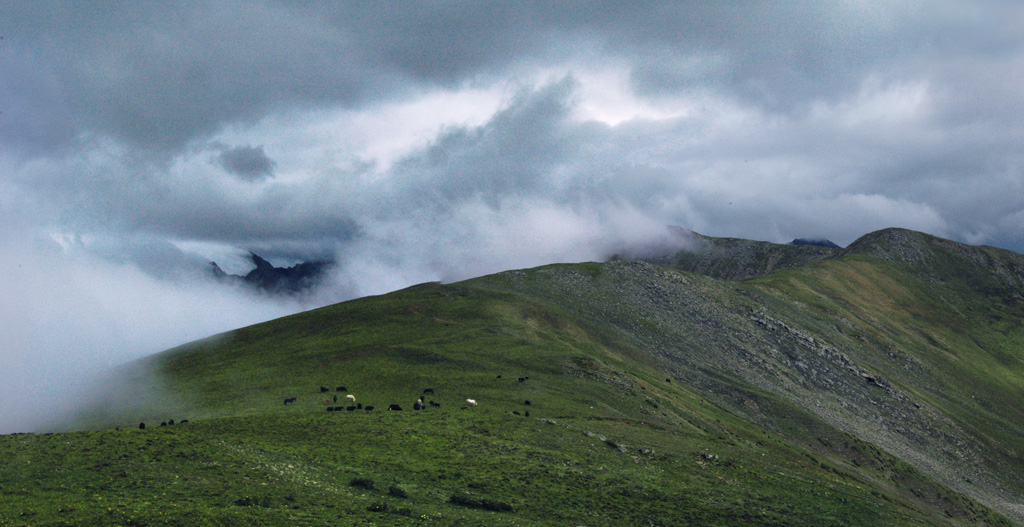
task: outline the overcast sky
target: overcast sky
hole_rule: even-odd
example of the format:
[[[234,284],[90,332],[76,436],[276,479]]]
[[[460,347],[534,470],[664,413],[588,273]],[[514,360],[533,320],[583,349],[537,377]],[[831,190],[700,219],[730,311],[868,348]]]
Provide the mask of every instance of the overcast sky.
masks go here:
[[[450,280],[557,261],[593,260],[665,239],[665,225],[683,226],[705,234],[785,242],[797,237],[825,237],[844,246],[867,232],[894,225],[966,242],[1024,251],[1024,6],[1014,1],[604,2],[258,2],[217,0],[181,2],[30,2],[0,0],[0,320],[4,335],[0,396],[7,398],[64,382],[51,365],[87,372],[209,334],[314,306],[431,280]],[[211,284],[202,275],[211,259],[229,272],[244,273],[249,249],[280,265],[329,256],[340,262],[326,288],[304,302],[267,300]]]

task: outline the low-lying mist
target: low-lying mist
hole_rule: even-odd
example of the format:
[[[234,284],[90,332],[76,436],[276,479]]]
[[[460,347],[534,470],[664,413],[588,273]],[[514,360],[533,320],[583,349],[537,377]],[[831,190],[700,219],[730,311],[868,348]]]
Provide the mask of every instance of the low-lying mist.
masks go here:
[[[153,273],[142,266],[98,255],[74,243],[57,243],[47,237],[9,237],[5,251],[0,256],[1,281],[9,300],[3,304],[4,366],[0,372],[0,433],[43,431],[74,427],[69,420],[87,406],[123,391],[116,368],[131,361],[194,340],[296,312],[370,294],[380,294],[427,281],[449,282],[506,270],[560,262],[600,261],[618,254],[679,249],[687,240],[633,209],[612,206],[590,209],[571,208],[537,200],[521,200],[496,206],[474,203],[451,209],[446,214],[376,222],[365,220],[360,235],[335,248],[337,264],[320,288],[304,296],[272,295],[216,281],[208,273],[183,271]],[[188,264],[201,259],[181,257],[174,260]],[[158,378],[148,384],[159,387]]]
[[[36,239],[8,240],[4,251],[0,253],[0,286],[8,298],[0,306],[0,322],[3,326],[3,367],[0,372],[0,433],[27,432],[55,426],[55,416],[68,414],[85,401],[93,399],[97,389],[117,388],[108,384],[102,388],[91,382],[94,376],[123,363],[201,337],[295,312],[306,306],[291,300],[273,299],[222,286],[202,278],[168,281],[146,274],[133,265],[116,263],[80,251],[70,250]]]

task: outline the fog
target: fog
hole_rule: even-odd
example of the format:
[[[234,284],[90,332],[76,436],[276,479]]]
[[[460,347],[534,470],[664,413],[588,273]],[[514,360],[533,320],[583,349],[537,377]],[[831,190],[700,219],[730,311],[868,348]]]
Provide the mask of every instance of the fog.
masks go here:
[[[4,337],[3,360],[0,377],[0,433],[35,431],[55,425],[54,420],[99,395],[93,390],[114,388],[94,385],[94,376],[131,360],[199,338],[287,314],[305,307],[293,301],[272,300],[198,278],[191,280],[161,281],[129,264],[117,264],[47,239],[13,239],[8,235],[0,260],[0,287],[5,293],[5,301],[0,306],[0,323]]]

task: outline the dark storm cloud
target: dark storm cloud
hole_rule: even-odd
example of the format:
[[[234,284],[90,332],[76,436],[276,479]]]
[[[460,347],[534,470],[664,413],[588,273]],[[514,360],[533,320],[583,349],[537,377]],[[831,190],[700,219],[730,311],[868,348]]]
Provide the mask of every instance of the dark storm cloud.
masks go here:
[[[294,310],[429,280],[453,280],[513,267],[605,258],[616,252],[674,242],[664,226],[677,224],[710,235],[785,241],[798,237],[824,237],[845,245],[869,230],[895,225],[967,241],[1024,250],[1024,91],[1024,9],[1013,2],[615,2],[240,2],[0,2],[0,251],[0,261],[21,273],[4,275],[3,332],[10,343],[4,363],[31,365],[33,356],[79,366],[96,357],[115,362],[188,339]],[[288,266],[301,259],[333,257],[338,261],[332,286],[302,304],[279,304],[218,289],[194,270],[212,259],[244,267],[248,249]],[[66,329],[63,337],[46,332],[55,319]],[[22,382],[26,368],[11,367],[8,377]],[[69,343],[83,342],[81,355],[67,356]],[[10,300],[33,297],[28,309]],[[210,308],[189,316],[193,305]]]
[[[587,142],[586,133],[569,123],[569,100],[575,88],[574,80],[568,78],[534,91],[522,91],[484,126],[469,129],[459,127],[447,129],[426,149],[402,160],[394,169],[395,175],[403,181],[404,200],[420,201],[427,200],[431,206],[443,206],[464,201],[469,198],[481,198],[493,202],[507,196],[548,194],[559,186],[559,182],[551,176],[557,166],[572,158],[580,145]]]
[[[419,192],[436,205],[471,194],[494,197],[546,192],[562,185],[636,194],[630,187],[688,192],[689,205],[720,199],[724,193],[681,186],[677,180],[698,177],[690,169],[718,158],[721,169],[741,167],[725,157],[813,159],[815,151],[834,159],[814,168],[853,181],[826,192],[889,196],[915,202],[939,201],[938,187],[958,184],[1001,163],[1012,168],[1009,151],[1016,142],[1022,116],[1015,85],[1004,81],[1022,70],[1017,55],[1019,10],[993,2],[962,9],[953,3],[868,3],[574,2],[351,4],[210,1],[184,4],[131,2],[59,3],[42,8],[20,2],[4,6],[10,17],[0,61],[14,74],[1,86],[10,106],[0,118],[8,149],[24,147],[26,152],[97,151],[106,140],[122,145],[120,154],[136,158],[123,172],[76,166],[31,185],[68,198],[62,215],[82,222],[148,229],[204,239],[286,238],[297,230],[324,233],[357,219],[314,198],[313,210],[326,213],[303,230],[312,215],[297,215],[297,202],[311,195],[285,184],[242,196],[210,176],[206,182],[175,180],[162,168],[188,145],[230,127],[246,127],[275,112],[339,107],[356,109],[416,96],[427,90],[492,82],[535,68],[578,68],[603,62],[624,67],[638,97],[656,101],[691,93],[712,93],[709,104],[723,103],[754,116],[749,130],[732,128],[734,149],[699,136],[713,122],[692,119],[656,133],[675,141],[674,154],[700,156],[689,167],[674,165],[645,148],[654,163],[634,164],[632,174],[668,174],[649,183],[637,175],[631,185],[598,184],[593,176],[568,178],[566,170],[583,170],[584,162],[563,160],[610,148],[600,141],[633,141],[640,135],[567,125],[572,104],[545,107],[555,96],[534,98],[531,108],[513,101],[484,129],[449,128],[433,140],[431,149],[407,157],[395,174],[413,173],[396,186],[422,184]],[[814,122],[814,113],[825,107],[827,119],[840,120],[844,103],[853,111],[875,92],[898,91],[903,83],[926,85],[933,100],[928,123],[908,128],[896,119],[867,132]],[[246,181],[264,180],[280,171],[258,146],[226,150],[217,161],[229,172]],[[566,118],[511,121],[514,111]],[[168,195],[180,202],[175,209],[150,205]],[[544,89],[549,94],[579,89],[555,83]],[[148,159],[140,146],[173,156]],[[1013,201],[1001,207],[1008,215],[1020,207]],[[776,178],[762,167],[763,179]],[[595,179],[614,181],[606,172]]]
[[[977,38],[978,29],[937,8],[927,11],[881,6],[856,10],[856,4],[751,2],[743,3],[606,2],[518,3],[407,2],[390,4],[236,2],[227,0],[184,3],[139,2],[9,3],[4,10],[9,21],[3,56],[4,71],[18,71],[14,112],[40,121],[13,134],[27,143],[73,139],[83,132],[108,134],[141,146],[174,148],[218,130],[226,123],[252,121],[272,110],[290,106],[357,105],[410,93],[412,89],[458,85],[466,80],[497,77],[524,63],[620,60],[630,65],[638,92],[653,96],[703,84],[745,95],[762,104],[790,106],[810,97],[845,93],[866,70],[901,66],[897,59],[934,46],[936,31],[951,31],[941,38],[955,43]],[[1000,46],[999,37],[985,34],[990,46]]]
[[[255,147],[251,146],[240,146],[223,150],[217,157],[219,164],[228,172],[246,181],[259,181],[272,176],[275,162],[266,155],[262,146]]]

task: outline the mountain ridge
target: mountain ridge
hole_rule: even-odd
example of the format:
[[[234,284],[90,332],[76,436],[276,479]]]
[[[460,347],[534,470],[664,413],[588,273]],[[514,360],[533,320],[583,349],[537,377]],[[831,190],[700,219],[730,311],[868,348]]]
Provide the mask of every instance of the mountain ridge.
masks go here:
[[[403,460],[421,467],[420,477],[368,446],[340,458],[311,443],[299,447],[287,432],[262,455],[301,450],[303,459],[337,459],[332,470],[380,473],[369,467],[386,467],[415,483],[416,507],[446,515],[436,493],[468,488],[515,506],[517,521],[611,525],[659,520],[680,523],[763,524],[1024,525],[1024,312],[1021,254],[987,247],[974,247],[899,228],[869,233],[842,250],[692,236],[690,248],[712,248],[695,257],[675,253],[635,260],[555,265],[503,272],[452,284],[423,284],[385,295],[359,299],[244,328],[149,357],[136,365],[137,380],[120,379],[150,393],[155,379],[171,394],[119,400],[96,408],[81,422],[94,429],[187,414],[202,429],[220,429],[240,418],[284,429],[344,422],[384,438],[392,425],[418,437],[467,433],[494,457],[511,450],[518,470],[533,474],[529,486],[487,474],[483,457],[459,471],[478,475],[453,478],[430,458],[454,460],[441,450]],[[327,421],[320,391],[333,389],[342,383],[364,403],[406,405],[428,386],[445,408],[416,418],[389,413],[357,421]],[[573,468],[572,478],[598,478],[602,485],[575,486],[545,475],[542,457]],[[622,458],[598,458],[615,476],[606,481],[588,460],[594,443]],[[565,453],[533,451],[531,446],[551,440],[552,426],[573,432],[558,439]],[[683,508],[665,508],[679,492],[702,497]],[[595,491],[603,499],[584,508],[572,505]],[[554,503],[537,494],[534,488],[559,489]],[[617,497],[629,495],[631,513],[616,508]],[[476,409],[460,410],[468,397],[481,403]],[[360,442],[341,428],[330,428],[348,441]],[[705,476],[733,482],[706,486]],[[758,483],[771,480],[773,495]],[[588,510],[603,516],[582,520]]]

